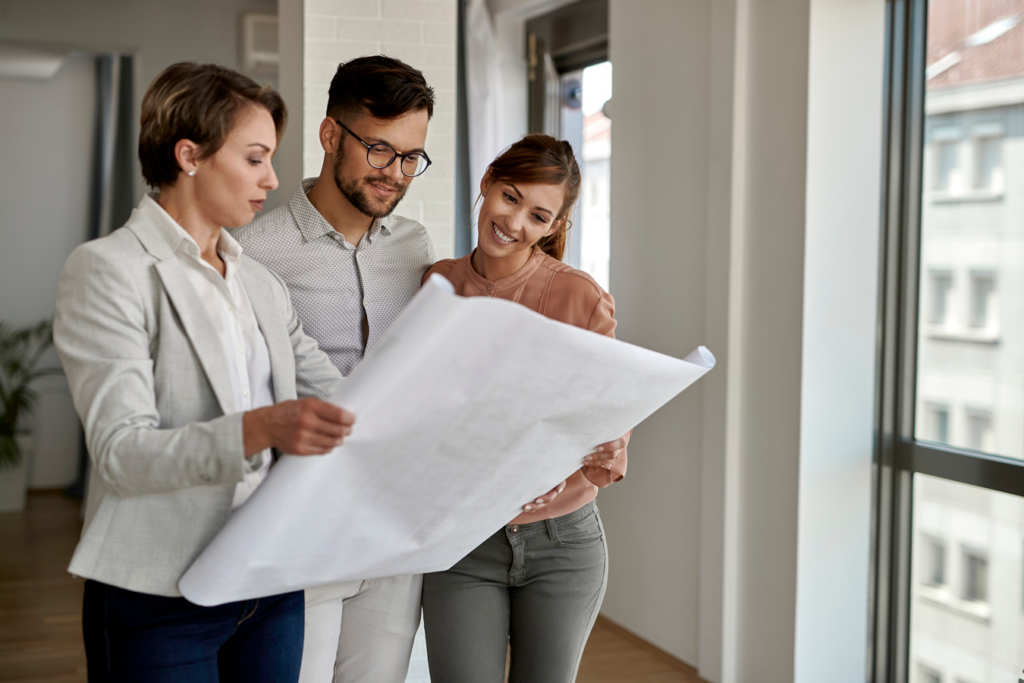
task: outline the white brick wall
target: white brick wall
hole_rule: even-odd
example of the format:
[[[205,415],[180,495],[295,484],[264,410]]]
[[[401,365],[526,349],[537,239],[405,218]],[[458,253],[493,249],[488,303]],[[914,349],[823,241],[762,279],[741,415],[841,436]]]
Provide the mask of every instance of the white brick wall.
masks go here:
[[[339,63],[359,56],[384,54],[403,60],[424,73],[428,83],[435,89],[436,101],[425,148],[433,163],[426,173],[414,181],[395,213],[420,221],[428,229],[440,258],[452,257],[454,250],[454,230],[457,0],[304,0],[303,74],[304,87],[303,140],[303,172],[306,177],[319,175],[324,155],[318,141],[318,129],[325,113],[330,81]]]

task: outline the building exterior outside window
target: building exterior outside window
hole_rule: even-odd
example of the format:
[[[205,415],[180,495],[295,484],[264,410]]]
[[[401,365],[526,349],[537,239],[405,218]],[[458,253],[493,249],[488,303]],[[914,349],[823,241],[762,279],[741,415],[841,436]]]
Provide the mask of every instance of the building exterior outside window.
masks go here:
[[[1024,459],[1024,0],[929,0],[922,179],[915,437],[1009,458]],[[914,475],[909,683],[1001,683],[1018,680],[1024,665],[1024,498],[918,473]]]

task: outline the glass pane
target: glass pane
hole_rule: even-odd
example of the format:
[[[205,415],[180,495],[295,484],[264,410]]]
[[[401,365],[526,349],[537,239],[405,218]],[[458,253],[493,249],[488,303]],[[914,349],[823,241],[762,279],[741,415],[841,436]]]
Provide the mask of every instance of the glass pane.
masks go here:
[[[916,413],[916,438],[1024,459],[1024,0],[929,0],[926,80]]]
[[[610,182],[611,120],[605,115],[604,106],[612,96],[612,66],[610,62],[604,62],[584,69],[582,77],[583,89],[582,112],[584,116],[582,142],[582,184],[580,201],[581,231],[581,269],[587,272],[607,291],[609,287],[610,227]]]
[[[910,658],[910,683],[1014,683],[1024,664],[1024,498],[1005,494],[916,473],[914,486]]]

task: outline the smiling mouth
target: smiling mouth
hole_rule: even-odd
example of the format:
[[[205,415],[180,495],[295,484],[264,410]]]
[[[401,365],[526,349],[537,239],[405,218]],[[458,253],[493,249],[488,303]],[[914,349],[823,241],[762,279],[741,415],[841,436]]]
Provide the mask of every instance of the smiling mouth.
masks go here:
[[[368,184],[380,193],[388,194],[397,193],[402,190],[402,186],[396,186],[373,181],[367,181]]]
[[[509,236],[498,228],[496,224],[492,223],[492,229],[495,235],[502,241],[506,243],[512,243],[518,241],[513,238]]]

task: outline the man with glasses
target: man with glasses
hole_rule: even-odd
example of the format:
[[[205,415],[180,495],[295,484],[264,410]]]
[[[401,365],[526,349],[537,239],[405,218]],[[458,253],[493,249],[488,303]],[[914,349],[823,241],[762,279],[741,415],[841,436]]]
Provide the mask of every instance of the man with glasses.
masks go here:
[[[326,115],[318,131],[324,154],[320,177],[305,179],[286,204],[233,233],[248,255],[270,268],[286,282],[302,325],[346,377],[417,292],[423,275],[436,258],[427,230],[418,222],[392,214],[413,180],[431,165],[424,144],[435,98],[421,72],[396,59],[375,55],[340,64],[330,86]],[[420,614],[421,575],[408,575],[307,589],[305,640],[300,683],[354,682],[397,683],[404,681]]]

